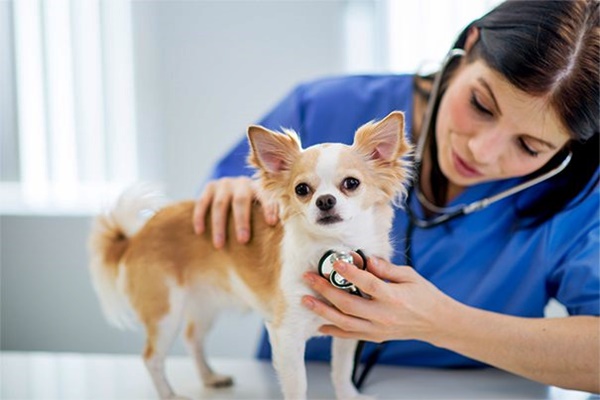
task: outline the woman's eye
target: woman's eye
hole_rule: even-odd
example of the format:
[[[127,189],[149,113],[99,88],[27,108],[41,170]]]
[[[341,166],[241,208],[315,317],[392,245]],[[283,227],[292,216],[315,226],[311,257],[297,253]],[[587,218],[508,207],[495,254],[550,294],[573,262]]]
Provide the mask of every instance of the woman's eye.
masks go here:
[[[493,115],[493,113],[481,104],[481,103],[477,98],[475,94],[476,93],[471,93],[470,102],[471,106],[478,112],[484,115],[491,116]]]
[[[342,185],[343,189],[347,190],[348,191],[352,191],[356,189],[360,184],[359,180],[353,177],[348,177],[343,180]]]
[[[308,195],[311,191],[310,187],[305,183],[299,183],[295,188],[295,192],[298,196],[303,197]]]
[[[537,157],[539,154],[539,152],[531,148],[523,138],[519,138],[518,140],[519,142],[519,146],[523,152],[524,151],[527,154],[533,157]]]

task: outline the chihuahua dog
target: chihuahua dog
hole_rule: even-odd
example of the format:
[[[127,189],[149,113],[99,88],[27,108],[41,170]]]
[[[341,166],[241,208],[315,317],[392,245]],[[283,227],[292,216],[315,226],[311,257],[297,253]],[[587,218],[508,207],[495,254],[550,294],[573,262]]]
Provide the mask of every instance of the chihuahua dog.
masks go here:
[[[90,239],[91,269],[94,285],[107,318],[119,326],[135,317],[145,328],[147,337],[143,358],[160,397],[164,399],[177,398],[165,376],[165,357],[184,320],[186,343],[195,359],[200,377],[206,387],[230,386],[233,382],[230,377],[214,373],[204,357],[203,340],[216,314],[225,307],[245,304],[264,316],[273,352],[273,362],[285,399],[306,398],[307,384],[304,356],[306,339],[319,334],[318,329],[325,321],[300,305],[302,296],[314,293],[303,283],[302,275],[308,271],[316,271],[318,262],[328,250],[351,251],[359,249],[366,255],[389,259],[392,251],[389,235],[393,217],[393,206],[405,195],[405,184],[408,178],[408,162],[404,159],[412,149],[404,135],[404,114],[395,111],[380,121],[367,123],[358,129],[352,145],[326,143],[303,149],[294,131],[274,132],[259,126],[251,126],[248,130],[250,145],[249,163],[256,168],[256,182],[262,198],[278,202],[281,222],[273,227],[264,222],[259,204],[253,204],[250,242],[244,245],[230,239],[222,250],[212,246],[210,227],[201,235],[195,235],[192,225],[193,200],[169,205],[151,191],[138,186],[123,193],[112,210],[95,218]],[[334,338],[332,348],[332,381],[337,399],[348,399],[361,397],[351,382],[353,355],[358,341]],[[233,218],[229,218],[228,234],[234,238]]]

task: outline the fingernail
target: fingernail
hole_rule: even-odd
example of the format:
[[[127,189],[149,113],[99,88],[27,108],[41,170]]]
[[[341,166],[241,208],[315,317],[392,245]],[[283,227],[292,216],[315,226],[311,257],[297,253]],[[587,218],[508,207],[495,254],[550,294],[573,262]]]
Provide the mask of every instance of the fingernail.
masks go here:
[[[223,246],[224,242],[224,238],[222,234],[216,234],[218,235],[214,236],[214,243],[215,247],[219,248]]]
[[[309,273],[305,273],[303,276],[304,280],[309,284],[312,285],[315,283],[315,279],[314,275]]]
[[[249,237],[249,231],[246,229],[239,229],[237,233],[237,237],[239,242],[244,242],[248,241]]]
[[[315,305],[314,301],[310,298],[306,296],[302,298],[302,303],[306,308],[310,309],[314,309]]]
[[[347,270],[348,266],[348,264],[342,261],[337,261],[334,267],[337,272],[343,272]]]

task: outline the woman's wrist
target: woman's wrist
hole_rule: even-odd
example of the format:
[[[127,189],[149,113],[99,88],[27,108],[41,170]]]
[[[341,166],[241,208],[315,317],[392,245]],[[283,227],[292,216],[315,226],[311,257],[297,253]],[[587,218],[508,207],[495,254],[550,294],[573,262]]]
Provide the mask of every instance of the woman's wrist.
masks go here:
[[[434,314],[431,319],[431,329],[425,333],[421,340],[425,341],[437,347],[451,349],[457,345],[457,341],[466,338],[464,330],[468,326],[466,322],[468,321],[472,308],[459,302],[448,296],[445,296],[445,300],[439,303]]]

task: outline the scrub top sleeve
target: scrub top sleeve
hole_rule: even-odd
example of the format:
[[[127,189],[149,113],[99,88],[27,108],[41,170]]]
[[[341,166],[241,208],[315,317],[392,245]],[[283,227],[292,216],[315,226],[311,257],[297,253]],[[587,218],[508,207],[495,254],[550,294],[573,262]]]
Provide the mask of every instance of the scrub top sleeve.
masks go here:
[[[600,315],[600,241],[599,234],[600,226],[596,220],[581,237],[575,243],[563,259],[565,260],[549,275],[549,285],[551,292],[559,302],[566,307],[570,315]]]
[[[301,132],[301,101],[303,86],[301,85],[297,87],[275,106],[274,109],[264,116],[257,124],[265,127],[269,129],[279,131],[283,128],[294,129],[300,136]],[[241,176],[251,176],[254,170],[247,165],[247,157],[249,153],[249,144],[245,134],[238,143],[221,159],[217,163],[209,177],[210,180],[224,177]]]

